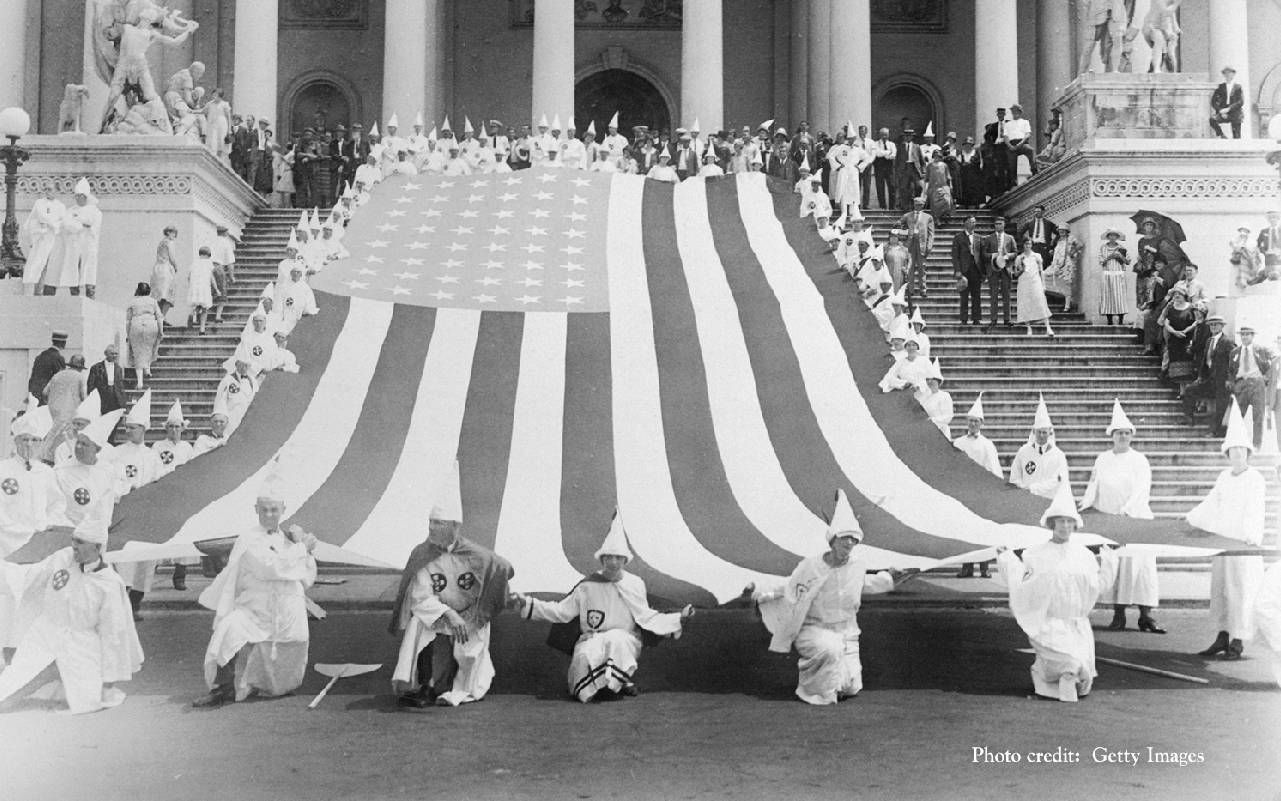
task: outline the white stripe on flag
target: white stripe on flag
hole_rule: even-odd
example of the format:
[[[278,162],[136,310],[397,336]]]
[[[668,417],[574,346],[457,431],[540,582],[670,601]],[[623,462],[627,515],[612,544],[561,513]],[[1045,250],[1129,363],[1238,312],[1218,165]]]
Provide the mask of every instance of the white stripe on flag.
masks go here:
[[[413,521],[425,521],[443,477],[451,470],[457,454],[481,316],[481,311],[441,308],[436,311],[436,319],[403,448],[395,469],[380,498],[357,532],[343,544],[342,548],[391,564],[404,564],[410,551],[424,539],[424,526],[407,524]]]
[[[754,374],[735,301],[714,242],[708,215],[705,181],[695,180],[676,185],[674,211],[678,245],[695,318],[706,377],[709,406],[721,460],[734,498],[755,528],[780,547],[803,557],[826,549],[826,524],[809,510],[796,495],[780,465],[760,408]]]
[[[762,174],[738,175],[739,207],[752,248],[775,295],[799,363],[808,400],[837,461],[853,485],[868,498],[910,527],[935,536],[959,539],[981,545],[1025,546],[1045,540],[1045,530],[1034,526],[996,523],[975,513],[959,501],[921,479],[899,458],[873,417],[850,372],[846,355],[827,315],[822,298],[784,234]]]
[[[346,320],[335,341],[327,369],[321,377],[301,419],[277,454],[284,487],[286,509],[296,510],[321,487],[339,462],[358,421],[392,317],[394,304],[351,297]],[[192,542],[229,535],[256,524],[255,501],[261,484],[271,466],[270,460],[230,492],[201,509],[188,520],[168,542]]]
[[[493,550],[510,558],[516,571],[511,587],[518,591],[565,592],[583,578],[564,555],[560,517],[567,332],[568,315],[563,312],[526,312],[524,318],[518,381],[516,388],[508,467]]]
[[[660,402],[659,377],[642,237],[642,201],[646,178],[616,174],[612,179],[607,234],[607,265],[609,278],[613,432],[618,504],[630,542],[640,557],[656,570],[707,589],[721,602],[737,597],[747,583],[769,581],[770,577],[727,562],[708,551],[689,530],[676,501],[668,462]]]

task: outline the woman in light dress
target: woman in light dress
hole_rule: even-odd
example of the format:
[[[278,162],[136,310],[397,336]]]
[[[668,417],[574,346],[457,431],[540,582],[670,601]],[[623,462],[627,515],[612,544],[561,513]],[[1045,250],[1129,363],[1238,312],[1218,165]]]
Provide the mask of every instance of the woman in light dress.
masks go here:
[[[273,208],[292,208],[294,196],[296,189],[293,170],[295,156],[294,151],[294,143],[287,143],[282,151],[278,144],[272,151],[274,176],[272,200],[271,204]]]
[[[200,335],[206,334],[206,320],[209,309],[215,305],[218,288],[215,281],[215,268],[211,258],[212,252],[209,246],[201,246],[198,252],[198,258],[193,261],[189,276],[187,300],[191,308],[189,324],[194,327],[198,318]]]
[[[175,250],[178,229],[174,226],[167,226],[163,231],[162,239],[156,248],[156,258],[152,269],[150,285],[152,297],[157,301],[162,317],[174,306],[175,290],[178,271]]]
[[[230,148],[229,134],[230,130],[230,106],[222,97],[222,92],[220,88],[216,88],[211,92],[210,99],[202,109],[206,117],[205,136],[205,144],[218,160],[230,166],[229,156]]]
[[[1065,312],[1072,312],[1074,290],[1080,257],[1083,249],[1082,244],[1071,235],[1070,227],[1061,224],[1058,228],[1059,236],[1051,258],[1051,264],[1045,271],[1047,292],[1059,294],[1064,298]]]
[[[1114,228],[1109,228],[1104,235],[1104,242],[1100,249],[1099,260],[1102,270],[1103,285],[1100,301],[1100,314],[1106,318],[1109,325],[1114,324],[1113,317],[1119,323],[1123,323],[1128,304],[1127,298],[1126,275],[1129,264],[1127,250],[1119,244],[1124,240],[1124,234]]]
[[[1056,335],[1049,324],[1051,315],[1045,295],[1042,260],[1039,254],[1035,253],[1030,236],[1023,240],[1022,251],[1016,258],[1014,264],[1014,271],[1017,278],[1017,308],[1016,321],[1026,325],[1028,336],[1032,335],[1032,323],[1044,321],[1046,335],[1052,338]]]
[[[150,378],[150,366],[157,357],[159,347],[163,334],[161,308],[152,293],[152,287],[143,281],[136,286],[135,294],[126,308],[126,340],[125,365],[134,368],[137,388],[142,390],[144,378]]]

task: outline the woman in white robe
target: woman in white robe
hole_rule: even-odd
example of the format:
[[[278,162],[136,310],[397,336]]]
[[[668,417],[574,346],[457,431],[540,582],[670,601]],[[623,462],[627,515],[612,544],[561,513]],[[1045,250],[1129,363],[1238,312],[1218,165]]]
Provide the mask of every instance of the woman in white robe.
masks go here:
[[[941,389],[943,378],[938,359],[930,361],[931,367],[926,377],[927,389],[919,395],[918,399],[922,407],[936,427],[950,440],[951,439],[950,424],[954,416],[954,404],[952,396],[947,392]]]
[[[1106,432],[1113,439],[1113,448],[1096,457],[1087,487],[1079,504],[1080,511],[1093,507],[1106,514],[1123,515],[1139,519],[1154,519],[1149,503],[1151,480],[1151,470],[1147,459],[1129,446],[1136,430],[1117,401],[1114,405],[1112,420]],[[1165,630],[1157,625],[1150,612],[1159,604],[1159,586],[1156,559],[1151,555],[1122,556],[1118,561],[1117,574],[1110,592],[1103,595],[1101,602],[1113,605],[1114,617],[1108,630],[1125,630],[1125,606],[1134,605],[1139,607],[1138,630],[1164,634]]]
[[[857,617],[863,595],[888,592],[894,588],[895,576],[888,570],[869,575],[867,561],[854,549],[863,540],[863,533],[844,493],[840,489],[828,533],[829,551],[802,560],[783,584],[765,589],[750,585],[744,590],[759,606],[762,620],[772,635],[769,651],[787,654],[794,646],[799,655],[797,697],[812,705],[828,705],[858,694],[863,688],[859,641],[861,632]]]
[[[931,370],[930,362],[919,355],[919,345],[914,336],[909,334],[905,339],[906,357],[892,365],[879,384],[880,389],[885,393],[906,389],[914,390],[919,400],[926,387],[926,380]]]
[[[1262,544],[1265,522],[1266,483],[1261,473],[1248,465],[1249,454],[1253,451],[1251,430],[1233,399],[1229,414],[1228,429],[1221,450],[1227,454],[1230,466],[1219,474],[1208,496],[1186,515],[1188,522],[1196,528],[1236,540],[1257,548]],[[1210,617],[1218,632],[1215,642],[1200,654],[1207,657],[1222,653],[1225,659],[1239,659],[1243,651],[1243,641],[1250,638],[1254,630],[1253,605],[1264,576],[1263,556],[1258,555],[1217,556],[1212,559]]]
[[[1090,692],[1096,675],[1094,637],[1088,616],[1115,569],[1116,552],[1104,548],[1097,558],[1086,548],[1069,540],[1082,522],[1067,484],[1063,484],[1054,500],[1041,518],[1041,524],[1052,530],[1052,540],[1024,549],[1021,558],[1005,547],[997,548],[998,579],[1008,587],[1010,607],[1019,625],[1027,635],[1036,655],[1031,670],[1035,694],[1073,703]]]
[[[693,608],[687,605],[680,613],[659,613],[649,607],[645,585],[640,578],[625,571],[624,567],[631,558],[620,516],[616,515],[610,531],[596,555],[603,569],[582,580],[561,602],[550,602],[521,596],[521,613],[525,618],[562,624],[576,621],[579,634],[572,651],[568,675],[569,693],[585,704],[602,691],[629,696],[638,694],[634,678],[642,645],[641,630],[660,637],[680,637],[683,620],[693,615]]]

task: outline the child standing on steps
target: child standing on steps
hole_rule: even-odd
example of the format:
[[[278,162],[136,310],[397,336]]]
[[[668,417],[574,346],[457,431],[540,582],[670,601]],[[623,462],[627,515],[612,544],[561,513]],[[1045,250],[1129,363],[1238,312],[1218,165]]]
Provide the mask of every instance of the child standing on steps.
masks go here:
[[[198,316],[199,322],[199,334],[205,334],[206,320],[209,308],[215,307],[215,295],[219,290],[215,281],[215,267],[211,258],[212,250],[207,246],[202,246],[198,252],[198,258],[193,262],[189,275],[189,282],[187,299],[191,309],[188,324],[194,327]]]

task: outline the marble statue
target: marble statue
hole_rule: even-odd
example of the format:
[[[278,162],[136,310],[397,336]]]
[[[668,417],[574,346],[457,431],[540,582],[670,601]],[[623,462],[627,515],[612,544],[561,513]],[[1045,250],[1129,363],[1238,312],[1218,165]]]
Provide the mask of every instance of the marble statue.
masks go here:
[[[147,60],[147,52],[156,42],[169,47],[184,43],[198,27],[198,23],[184,19],[179,11],[172,11],[150,0],[93,0],[95,4],[93,44],[96,64],[101,75],[109,84],[109,95],[102,115],[101,132],[119,132],[126,127],[136,130],[140,125],[158,125],[157,133],[173,133],[168,111],[158,117],[153,108],[157,102],[163,111],[164,105],[156,89]],[[125,106],[124,120],[117,106],[123,99]],[[148,107],[131,114],[139,105]]]

